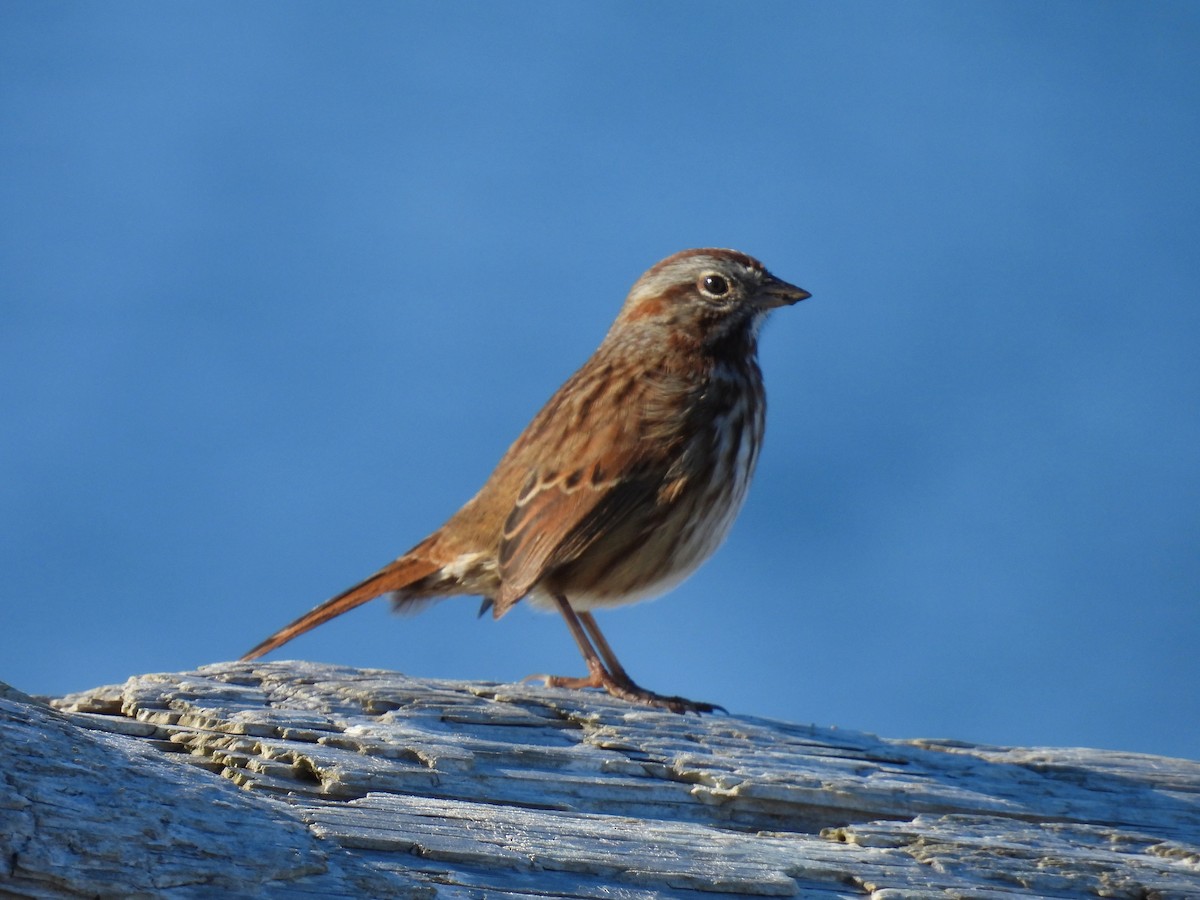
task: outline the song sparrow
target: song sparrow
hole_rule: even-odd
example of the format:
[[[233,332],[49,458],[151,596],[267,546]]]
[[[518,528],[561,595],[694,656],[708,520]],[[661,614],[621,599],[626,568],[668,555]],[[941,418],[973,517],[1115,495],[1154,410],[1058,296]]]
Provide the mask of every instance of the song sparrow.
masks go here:
[[[634,285],[609,332],[594,354],[554,395],[511,446],[480,491],[438,530],[369,578],[319,606],[259,644],[242,658],[254,659],[322,623],[380,595],[390,594],[398,608],[459,594],[481,595],[497,619],[523,599],[562,614],[588,665],[587,677],[536,676],[551,686],[601,687],[616,696],[678,711],[710,711],[717,707],[648,691],[632,682],[599,630],[590,610],[647,598],[670,589],[692,573],[722,542],[743,502],[760,450],[764,430],[765,394],[756,355],[758,330],[770,309],[804,300],[809,293],[772,276],[757,260],[733,250],[701,249],[678,252],[651,268]]]

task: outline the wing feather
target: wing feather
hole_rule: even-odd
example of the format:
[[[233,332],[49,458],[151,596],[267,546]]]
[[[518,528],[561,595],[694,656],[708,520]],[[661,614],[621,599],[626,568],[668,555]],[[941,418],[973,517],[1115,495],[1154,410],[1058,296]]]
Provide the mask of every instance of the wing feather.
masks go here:
[[[498,554],[500,584],[493,611],[499,618],[551,571],[580,557],[604,535],[647,527],[655,496],[666,478],[678,436],[668,427],[670,405],[662,402],[667,388],[682,389],[673,379],[646,376],[625,381],[609,397],[598,397],[604,387],[613,390],[612,383],[600,384],[612,371],[591,369],[592,381],[570,387],[580,402],[569,404],[563,391],[547,406],[548,419],[536,423],[542,435],[558,435],[556,450],[547,454],[544,442],[537,453],[523,452],[514,464],[524,463],[529,474],[505,521]],[[561,467],[561,460],[570,460],[570,468]]]

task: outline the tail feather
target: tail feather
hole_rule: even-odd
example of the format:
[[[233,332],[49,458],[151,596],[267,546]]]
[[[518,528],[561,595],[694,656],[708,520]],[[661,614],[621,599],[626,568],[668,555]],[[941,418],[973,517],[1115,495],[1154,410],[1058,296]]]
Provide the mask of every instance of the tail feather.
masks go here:
[[[384,594],[401,590],[438,570],[441,565],[430,560],[409,554],[398,559],[368,578],[318,606],[261,642],[243,656],[241,660],[252,660],[260,657],[325,622]]]

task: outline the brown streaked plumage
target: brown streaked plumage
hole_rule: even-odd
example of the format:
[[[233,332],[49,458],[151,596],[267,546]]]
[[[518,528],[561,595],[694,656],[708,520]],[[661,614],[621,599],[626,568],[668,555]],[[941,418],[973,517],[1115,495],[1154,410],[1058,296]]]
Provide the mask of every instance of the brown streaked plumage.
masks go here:
[[[705,249],[679,252],[652,267],[634,285],[610,331],[594,354],[552,397],[512,445],[479,492],[438,530],[371,577],[319,606],[256,646],[243,659],[255,659],[327,620],[387,593],[398,608],[459,594],[482,595],[498,619],[522,599],[562,613],[590,669],[587,677],[536,676],[555,686],[602,687],[614,695],[678,711],[711,711],[715,706],[647,692],[630,679],[599,630],[590,610],[646,598],[666,591],[690,574],[722,541],[743,502],[762,442],[766,398],[756,357],[758,329],[769,310],[803,300],[810,294],[773,276],[755,259],[733,250]]]

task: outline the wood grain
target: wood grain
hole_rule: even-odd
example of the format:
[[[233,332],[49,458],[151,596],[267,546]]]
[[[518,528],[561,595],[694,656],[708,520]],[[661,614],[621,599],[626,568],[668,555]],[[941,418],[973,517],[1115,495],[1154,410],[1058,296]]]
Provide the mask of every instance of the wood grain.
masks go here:
[[[0,697],[5,790],[0,802],[0,895],[44,898],[146,896],[611,898],[800,896],[822,898],[1200,897],[1200,763],[1101,750],[987,747],[956,742],[887,740],[856,732],[736,716],[682,716],[629,705],[605,696],[530,686],[417,680],[392,672],[281,662],[218,664],[192,672],[143,676],[42,704],[11,689]]]

